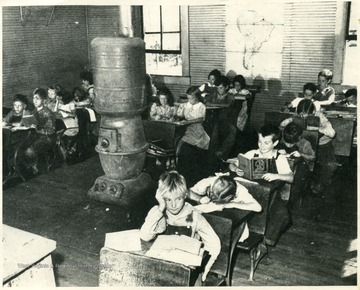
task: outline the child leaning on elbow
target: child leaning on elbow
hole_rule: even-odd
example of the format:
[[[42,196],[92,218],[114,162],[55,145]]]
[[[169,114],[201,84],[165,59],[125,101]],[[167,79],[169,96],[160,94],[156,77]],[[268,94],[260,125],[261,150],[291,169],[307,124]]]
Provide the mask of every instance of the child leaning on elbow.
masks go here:
[[[183,176],[176,171],[166,172],[159,177],[158,188],[155,196],[159,204],[153,207],[149,212],[140,230],[140,236],[142,240],[147,241],[154,240],[158,234],[181,234],[201,240],[204,244],[204,249],[210,254],[210,258],[206,265],[201,278],[204,282],[210,269],[220,252],[221,246],[219,238],[213,229],[203,216],[191,205],[185,201],[187,194],[187,189],[186,182]]]

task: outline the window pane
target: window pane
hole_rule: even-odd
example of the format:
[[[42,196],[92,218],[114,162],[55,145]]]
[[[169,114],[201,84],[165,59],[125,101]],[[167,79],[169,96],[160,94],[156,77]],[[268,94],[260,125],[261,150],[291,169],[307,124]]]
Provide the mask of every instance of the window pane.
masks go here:
[[[356,13],[360,7],[359,3],[354,1],[351,2],[350,14],[349,29],[349,33],[350,35],[355,34],[356,36],[357,32],[357,24],[358,20],[356,16]]]
[[[144,32],[160,32],[160,6],[143,6],[144,29]]]
[[[179,6],[162,6],[162,24],[163,32],[176,31],[180,31],[179,22],[180,11]]]
[[[147,34],[144,36],[144,40],[146,44],[146,49],[152,49],[161,50],[161,41],[160,34]]]
[[[163,36],[163,50],[180,50],[180,34],[178,33],[164,33]]]
[[[181,76],[182,74],[182,62],[181,55],[177,54],[155,54],[147,53],[146,56],[146,67],[147,73],[151,74],[160,75],[168,75]]]

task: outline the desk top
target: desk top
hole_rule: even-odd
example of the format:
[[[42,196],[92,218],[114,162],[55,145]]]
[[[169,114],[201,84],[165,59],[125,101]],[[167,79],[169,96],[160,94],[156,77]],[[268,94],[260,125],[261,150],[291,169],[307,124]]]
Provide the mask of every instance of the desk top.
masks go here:
[[[5,225],[3,225],[3,235],[2,239],[3,245],[3,282],[16,275],[48,255],[56,249],[56,242],[37,235]]]

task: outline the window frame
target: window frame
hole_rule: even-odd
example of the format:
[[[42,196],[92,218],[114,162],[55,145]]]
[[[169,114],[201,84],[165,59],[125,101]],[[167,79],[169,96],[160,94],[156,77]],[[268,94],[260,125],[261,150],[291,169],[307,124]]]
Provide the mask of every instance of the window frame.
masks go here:
[[[153,74],[153,76],[165,76],[168,81],[175,84],[179,78],[183,78],[185,77],[189,78],[190,69],[189,60],[189,43],[188,12],[188,6],[183,5],[179,5],[179,9],[180,17],[179,21],[180,37],[180,50],[161,50],[145,49],[145,53],[152,53],[164,54],[162,53],[171,54],[177,54],[181,55],[182,61],[182,75],[177,76],[167,75]],[[142,16],[142,21],[143,39],[145,39],[144,21]],[[162,25],[161,25],[160,29],[161,37],[162,39]],[[162,19],[160,19],[160,25],[162,23]],[[151,34],[150,32],[145,34]],[[187,82],[190,83],[190,81]]]

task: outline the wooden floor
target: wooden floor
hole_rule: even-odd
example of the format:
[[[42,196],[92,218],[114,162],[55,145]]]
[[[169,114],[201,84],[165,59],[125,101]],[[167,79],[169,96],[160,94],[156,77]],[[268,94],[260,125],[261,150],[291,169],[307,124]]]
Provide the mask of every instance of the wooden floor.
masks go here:
[[[105,233],[140,227],[148,210],[154,203],[154,189],[150,189],[147,195],[132,208],[125,208],[89,200],[86,195],[97,177],[104,174],[97,155],[83,162],[71,166],[65,165],[41,175],[3,190],[3,223],[21,229],[58,241],[57,248],[53,256],[53,260],[57,286],[67,287],[72,286],[98,286],[98,272],[99,252],[104,243]],[[306,199],[302,207],[292,213],[292,225],[283,235],[276,247],[270,249],[269,257],[262,260],[257,269],[253,283],[247,280],[249,269],[249,257],[244,253],[238,253],[233,276],[233,286],[300,286],[357,285],[356,264],[347,262],[357,256],[357,251],[349,251],[350,243],[357,240],[357,205],[356,164],[347,162],[337,172],[332,186],[327,189],[324,197]],[[351,273],[344,277],[344,264],[348,264],[347,270]]]

